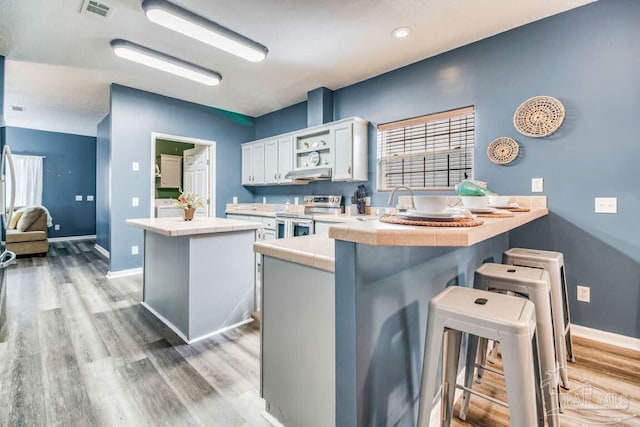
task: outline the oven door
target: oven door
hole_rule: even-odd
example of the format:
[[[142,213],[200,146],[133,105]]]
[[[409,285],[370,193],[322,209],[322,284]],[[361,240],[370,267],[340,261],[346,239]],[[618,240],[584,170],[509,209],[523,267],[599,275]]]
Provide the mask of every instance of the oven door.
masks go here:
[[[278,218],[276,221],[276,239],[293,237],[314,234],[314,223],[312,219],[284,218]]]
[[[293,237],[308,235],[314,234],[314,224],[313,220],[303,220],[293,219]]]

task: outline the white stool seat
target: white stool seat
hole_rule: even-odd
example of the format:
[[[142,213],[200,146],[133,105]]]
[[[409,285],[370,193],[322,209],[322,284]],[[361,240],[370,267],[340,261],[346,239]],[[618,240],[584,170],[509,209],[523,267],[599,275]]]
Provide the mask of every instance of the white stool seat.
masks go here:
[[[502,263],[507,264],[544,269],[549,273],[552,296],[552,310],[554,322],[554,332],[562,382],[564,388],[569,389],[567,366],[567,360],[575,364],[575,356],[573,351],[568,293],[565,267],[563,254],[560,252],[521,248],[513,248],[504,252]]]
[[[541,419],[541,408],[537,403],[536,384],[538,379],[532,341],[536,331],[535,308],[531,302],[525,299],[462,287],[454,286],[446,289],[431,300],[429,306],[422,375],[418,420],[418,425],[422,427],[428,426],[436,389],[439,359],[443,351],[442,377],[441,426],[449,425],[452,417],[457,371],[462,333],[468,333],[501,342],[503,350],[503,361],[511,424],[518,426],[534,426],[539,424]]]
[[[500,264],[486,263],[476,270],[474,278],[474,288],[496,292],[510,292],[530,300],[535,305],[536,320],[537,350],[540,363],[540,376],[542,380],[539,385],[541,389],[546,408],[546,417],[549,426],[559,426],[560,401],[557,363],[554,343],[553,324],[551,310],[549,275],[545,270],[540,269]],[[476,357],[479,361],[478,366],[479,373],[485,364],[487,341],[482,338],[477,346],[475,340],[470,339],[467,354],[467,369],[465,379],[465,386],[471,389],[473,381],[473,375]],[[461,412],[461,418],[465,418],[470,396],[465,390]]]

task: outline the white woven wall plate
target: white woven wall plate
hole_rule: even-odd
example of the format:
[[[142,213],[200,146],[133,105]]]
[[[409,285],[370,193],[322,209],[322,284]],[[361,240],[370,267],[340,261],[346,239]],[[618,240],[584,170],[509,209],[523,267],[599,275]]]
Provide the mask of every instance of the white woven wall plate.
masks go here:
[[[531,137],[544,137],[549,135],[556,131],[561,125],[565,117],[565,111],[561,102],[555,98],[547,96],[536,96],[525,101],[516,109],[513,120],[515,128],[523,135]]]
[[[493,140],[489,145],[487,151],[488,158],[494,163],[501,165],[510,163],[517,158],[519,151],[519,145],[514,139],[506,137],[500,137]]]

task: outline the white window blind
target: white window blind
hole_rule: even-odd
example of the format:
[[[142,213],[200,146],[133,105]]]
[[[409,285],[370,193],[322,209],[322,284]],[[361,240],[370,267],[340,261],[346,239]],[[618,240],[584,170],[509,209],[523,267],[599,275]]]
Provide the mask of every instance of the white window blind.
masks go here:
[[[380,191],[390,190],[395,187],[403,185],[419,190],[449,190],[462,180],[473,177],[473,157],[475,134],[475,118],[473,106],[460,109],[384,124],[378,126],[378,187]]]

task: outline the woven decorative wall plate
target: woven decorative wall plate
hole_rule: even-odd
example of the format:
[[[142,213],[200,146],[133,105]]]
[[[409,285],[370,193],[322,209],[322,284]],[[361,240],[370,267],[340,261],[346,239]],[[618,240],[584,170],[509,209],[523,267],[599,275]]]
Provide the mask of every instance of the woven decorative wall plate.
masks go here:
[[[489,145],[487,151],[488,158],[494,163],[502,165],[510,163],[517,158],[519,151],[519,145],[514,139],[506,137],[500,137],[493,140]]]
[[[547,96],[536,96],[525,101],[516,109],[513,120],[515,128],[523,135],[531,137],[544,137],[549,135],[556,131],[561,125],[565,117],[565,111],[561,102],[555,98]]]

